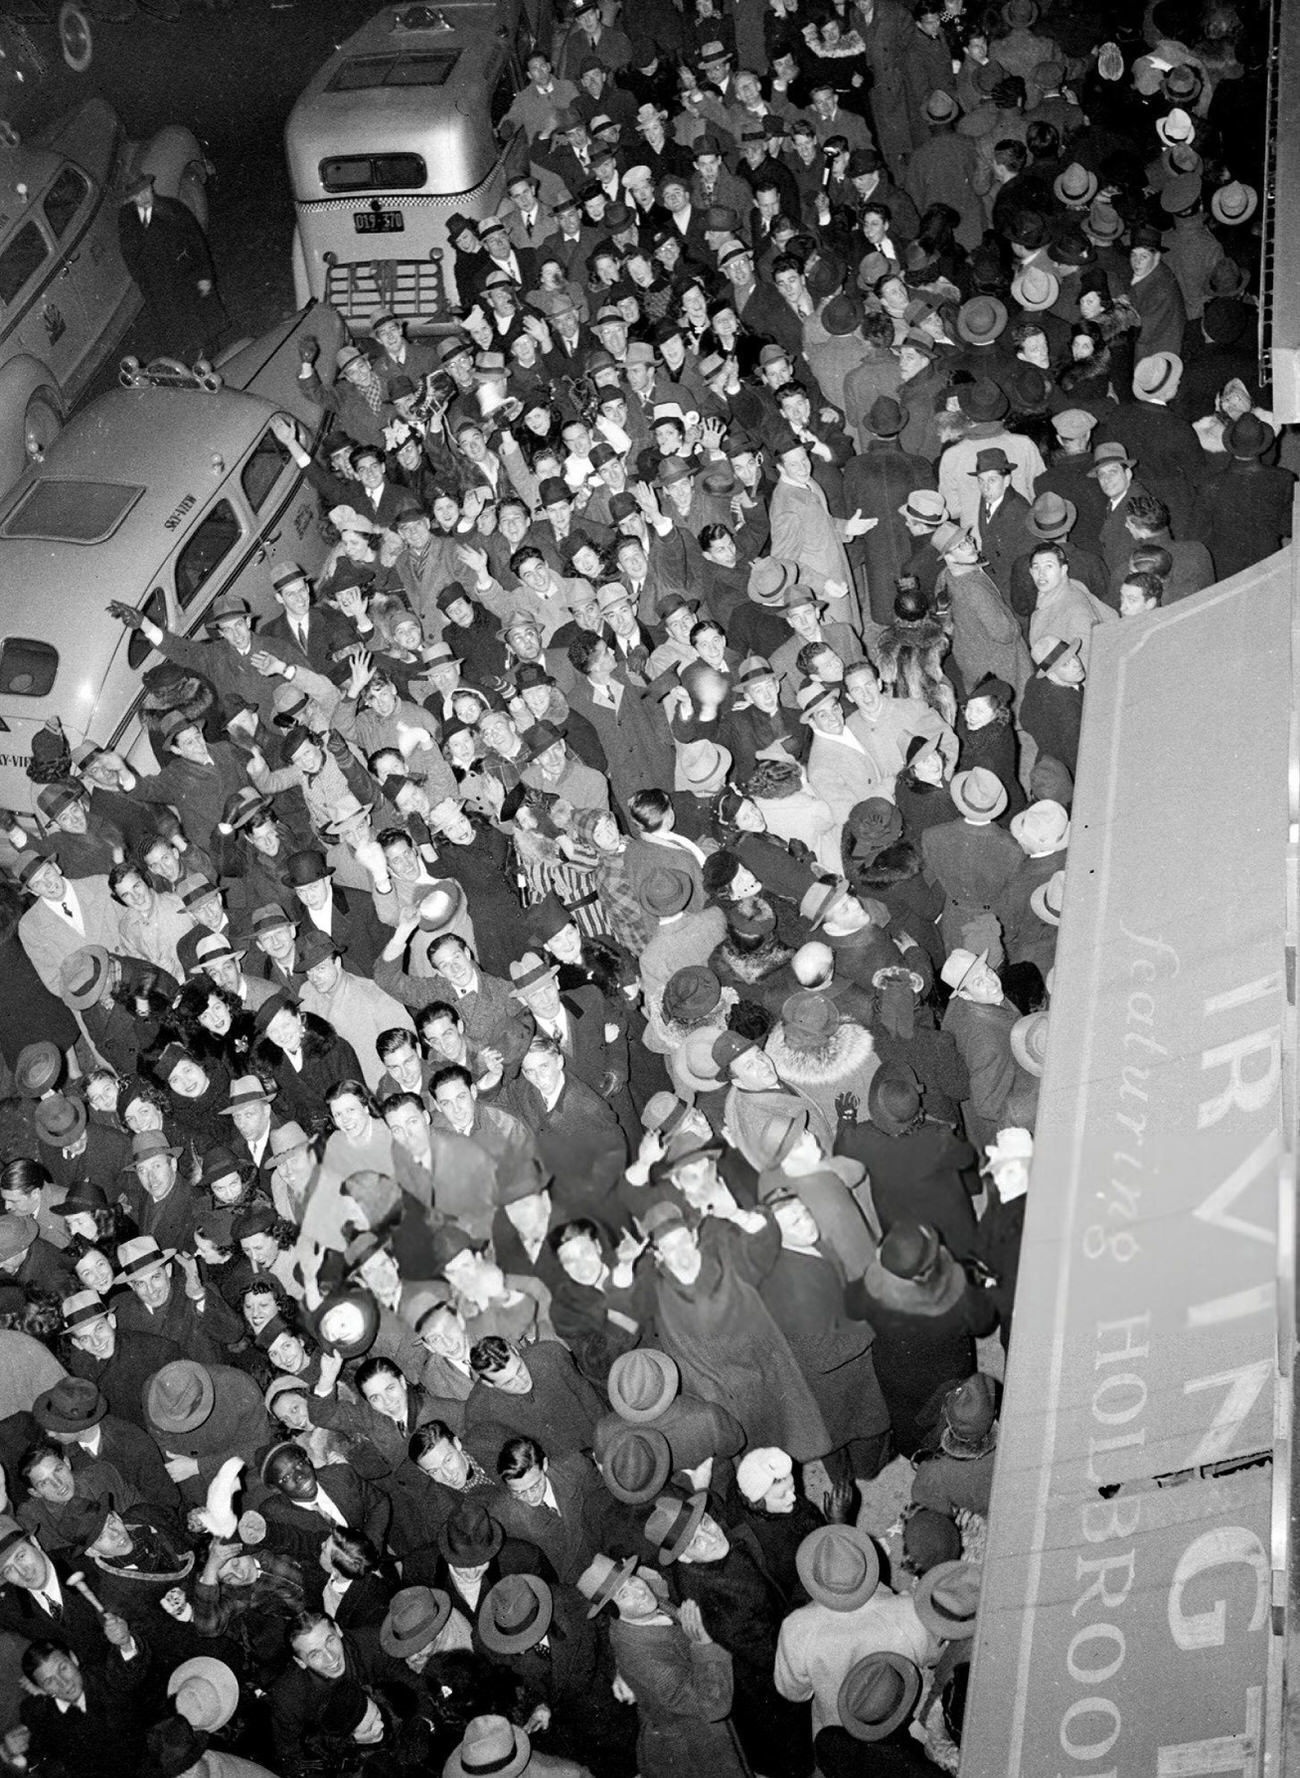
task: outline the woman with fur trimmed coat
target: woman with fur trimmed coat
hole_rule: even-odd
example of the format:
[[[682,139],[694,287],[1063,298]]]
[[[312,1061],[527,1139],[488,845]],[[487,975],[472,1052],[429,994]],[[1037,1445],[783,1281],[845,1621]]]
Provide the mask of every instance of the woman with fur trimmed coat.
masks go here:
[[[868,1030],[851,1020],[842,1020],[836,1003],[828,994],[801,992],[794,994],[782,1005],[780,1020],[764,1046],[782,1080],[816,1102],[832,1130],[838,1119],[836,1100],[845,1094],[854,1094],[863,1105],[879,1062],[874,1042]]]

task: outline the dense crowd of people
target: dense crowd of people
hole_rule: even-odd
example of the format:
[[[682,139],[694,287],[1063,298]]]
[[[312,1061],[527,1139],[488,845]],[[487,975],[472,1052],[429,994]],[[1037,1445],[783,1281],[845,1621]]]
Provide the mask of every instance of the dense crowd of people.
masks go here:
[[[782,1778],[957,1768],[1058,927],[1068,901],[1070,812],[1095,631],[1181,600],[1269,555],[1289,536],[1292,488],[1254,355],[1263,20],[1219,1],[1121,10],[1014,0],[985,11],[944,0],[605,6],[581,0],[507,115],[518,169],[500,214],[449,223],[458,326],[427,338],[388,315],[335,355],[303,341],[301,388],[330,415],[323,439],[282,414],[274,432],[320,494],[332,545],[319,574],[276,568],[273,617],[221,595],[196,636],[168,633],[126,598],[111,609],[145,644],[142,701],[156,771],[50,723],[33,748],[34,821],[8,821],[0,980],[0,1466],[1,1778],[314,1778],[315,1774]]]

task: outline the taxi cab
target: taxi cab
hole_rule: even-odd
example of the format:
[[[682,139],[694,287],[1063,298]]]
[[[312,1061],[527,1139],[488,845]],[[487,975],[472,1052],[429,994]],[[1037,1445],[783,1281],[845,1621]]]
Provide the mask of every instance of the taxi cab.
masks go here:
[[[456,299],[445,222],[454,212],[481,219],[501,209],[511,175],[526,165],[527,147],[520,135],[503,142],[497,132],[525,78],[526,59],[537,44],[549,44],[550,0],[441,0],[440,5],[391,4],[341,45],[301,94],[285,126],[286,153],[296,215],[292,253],[296,301],[328,300],[358,332],[384,311],[402,316],[413,333],[448,325]]]
[[[296,340],[308,332],[319,340],[326,377],[345,332],[336,314],[314,306],[237,353],[206,381],[160,383],[146,374],[88,404],[0,502],[0,576],[5,616],[0,645],[0,806],[30,814],[36,787],[25,775],[34,736],[55,715],[73,747],[90,738],[154,769],[139,720],[142,671],[159,659],[141,632],[125,630],[106,610],[111,600],[131,602],[157,623],[183,635],[199,631],[218,594],[236,592],[264,614],[275,610],[269,584],[278,560],[293,559],[313,574],[329,551],[317,495],[269,427],[277,413],[293,413],[305,447],[311,450],[323,425],[322,411],[299,392]]]
[[[24,468],[50,444],[74,401],[118,344],[142,301],[123,261],[118,244],[117,211],[128,176],[137,170],[153,172],[157,191],[186,203],[201,223],[206,223],[205,165],[198,139],[180,126],[168,126],[146,144],[131,143],[110,107],[96,98],[30,141],[21,140],[8,125],[0,126],[0,490],[10,487]]]

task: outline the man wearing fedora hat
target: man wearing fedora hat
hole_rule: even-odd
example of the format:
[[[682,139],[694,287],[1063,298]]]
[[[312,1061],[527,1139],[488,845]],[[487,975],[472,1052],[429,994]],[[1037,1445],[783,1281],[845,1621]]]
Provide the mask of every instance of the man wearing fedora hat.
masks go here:
[[[105,1377],[94,1380],[79,1374],[68,1375],[36,1398],[31,1414],[45,1436],[62,1451],[74,1473],[96,1475],[101,1465],[109,1465],[147,1502],[172,1512],[179,1506],[179,1497],[157,1447],[140,1425],[142,1385],[155,1370],[182,1354],[159,1339],[135,1336],[121,1348],[131,1370],[113,1376],[113,1367],[107,1367],[109,1388],[103,1387]],[[70,1359],[75,1373],[86,1355],[75,1343],[76,1332],[88,1323],[75,1319],[78,1310],[65,1308],[65,1323],[72,1338]],[[134,1420],[122,1417],[109,1402],[121,1392],[135,1415]]]
[[[967,925],[989,915],[1020,867],[1024,855],[1004,827],[996,825],[1008,802],[1007,792],[996,776],[985,768],[975,767],[952,778],[950,794],[958,819],[927,828],[922,837],[922,853],[930,878],[944,891],[945,901],[941,925],[944,942],[950,946],[962,943]]]
[[[677,1610],[669,1607],[668,1585],[660,1572],[639,1565],[635,1553],[619,1562],[602,1553],[595,1556],[578,1580],[578,1588],[589,1601],[593,1617],[612,1604],[617,1615],[608,1630],[622,1688],[615,1692],[635,1702],[638,1713],[637,1766],[643,1778],[672,1778],[685,1771],[707,1771],[721,1778],[739,1778],[750,1769],[740,1753],[730,1719],[734,1684],[732,1655],[711,1637],[697,1602],[688,1599]]]
[[[934,1764],[913,1734],[922,1687],[921,1674],[914,1662],[894,1653],[868,1655],[854,1664],[842,1682],[837,1699],[838,1721],[816,1732],[813,1745],[819,1771],[826,1778],[850,1778],[863,1769],[864,1746],[870,1745],[869,1766],[883,1774],[926,1773]]]
[[[1017,1082],[1016,1065],[1011,1051],[1010,1033],[1019,1015],[1016,1007],[1006,998],[998,974],[990,963],[987,949],[977,954],[959,944],[949,953],[940,975],[952,993],[941,1026],[952,1035],[969,1077],[968,1097],[963,1104],[963,1117],[968,1138],[979,1147],[988,1142],[999,1126]]]
[[[335,871],[322,851],[311,847],[292,852],[285,863],[285,884],[304,911],[301,921],[304,933],[314,928],[334,941],[347,957],[352,968],[369,975],[391,935],[377,916],[372,897],[335,885]]]
[[[0,1217],[0,1283],[10,1283],[47,1292],[56,1297],[66,1294],[74,1280],[72,1269],[62,1251],[40,1234],[36,1217],[5,1211]]]
[[[1042,541],[1057,543],[1065,550],[1070,577],[1080,582],[1098,599],[1106,599],[1108,580],[1107,566],[1100,555],[1082,546],[1076,536],[1080,508],[1074,499],[1067,498],[1053,487],[1045,486],[1038,494],[1026,519],[1026,535],[1021,553],[1012,561],[1009,584],[1009,604],[1025,631],[1038,593],[1030,570],[1034,551]],[[1095,494],[1095,486],[1079,475],[1074,479]]]
[[[144,1391],[145,1427],[163,1452],[170,1473],[188,1504],[202,1504],[211,1481],[226,1462],[239,1454],[255,1474],[257,1452],[270,1441],[270,1429],[261,1390],[251,1375],[226,1365],[204,1364],[188,1358],[165,1366],[150,1379]]]
[[[1028,503],[1033,501],[1035,481],[1046,467],[1036,442],[1026,436],[1008,431],[1004,422],[1010,408],[1005,395],[985,371],[973,383],[963,386],[958,400],[962,412],[971,423],[962,437],[943,451],[938,465],[938,490],[957,522],[970,531],[978,523],[981,492],[977,475],[977,459],[982,451],[1001,450],[1012,466],[1010,474],[1012,488]]]
[[[846,1676],[857,1662],[870,1655],[891,1654],[924,1666],[930,1657],[930,1642],[909,1595],[897,1595],[881,1578],[879,1553],[867,1534],[850,1526],[831,1524],[812,1531],[798,1549],[798,1574],[810,1601],[790,1614],[781,1627],[774,1678],[780,1695],[795,1701],[811,1700],[813,1735],[839,1722],[838,1699]]]
[[[515,1727],[505,1715],[488,1714],[475,1717],[467,1724],[459,1746],[452,1752],[442,1768],[444,1778],[517,1778],[527,1773],[534,1778],[590,1778],[589,1769],[575,1760],[534,1749],[528,1729]]]
[[[1198,493],[1198,506],[1212,544],[1217,578],[1226,578],[1278,551],[1291,534],[1291,514],[1295,480],[1293,472],[1273,461],[1276,438],[1275,429],[1251,410],[1232,422],[1223,433],[1229,460],[1220,475],[1209,477]]]
[[[601,1768],[614,1758],[631,1756],[629,1725],[608,1688],[599,1684],[600,1639],[578,1590],[526,1572],[507,1573],[484,1586],[477,1616],[478,1638],[493,1664],[512,1674],[531,1710],[524,1727],[531,1732],[547,1734],[548,1763],[540,1767],[535,1753],[524,1770],[530,1773],[555,1769],[576,1772]]]
[[[245,1332],[238,1317],[213,1284],[203,1281],[193,1254],[161,1248],[153,1235],[141,1235],[119,1244],[116,1255],[119,1268],[115,1282],[128,1288],[114,1300],[119,1330],[128,1348],[137,1331],[166,1341],[204,1362],[224,1362],[230,1350],[239,1344]]]

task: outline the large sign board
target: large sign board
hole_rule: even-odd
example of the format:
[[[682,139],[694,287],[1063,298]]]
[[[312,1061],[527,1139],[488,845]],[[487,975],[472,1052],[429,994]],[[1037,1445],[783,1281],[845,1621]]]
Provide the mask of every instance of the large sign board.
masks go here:
[[[1098,630],[1094,640],[1062,926],[992,1511],[962,1778],[1110,1778],[1133,1773],[1178,1778],[1261,1769],[1260,1723],[1272,1630],[1270,1513],[1277,1374],[1277,1238],[1282,1139],[1291,570],[1287,554],[1155,617]]]

